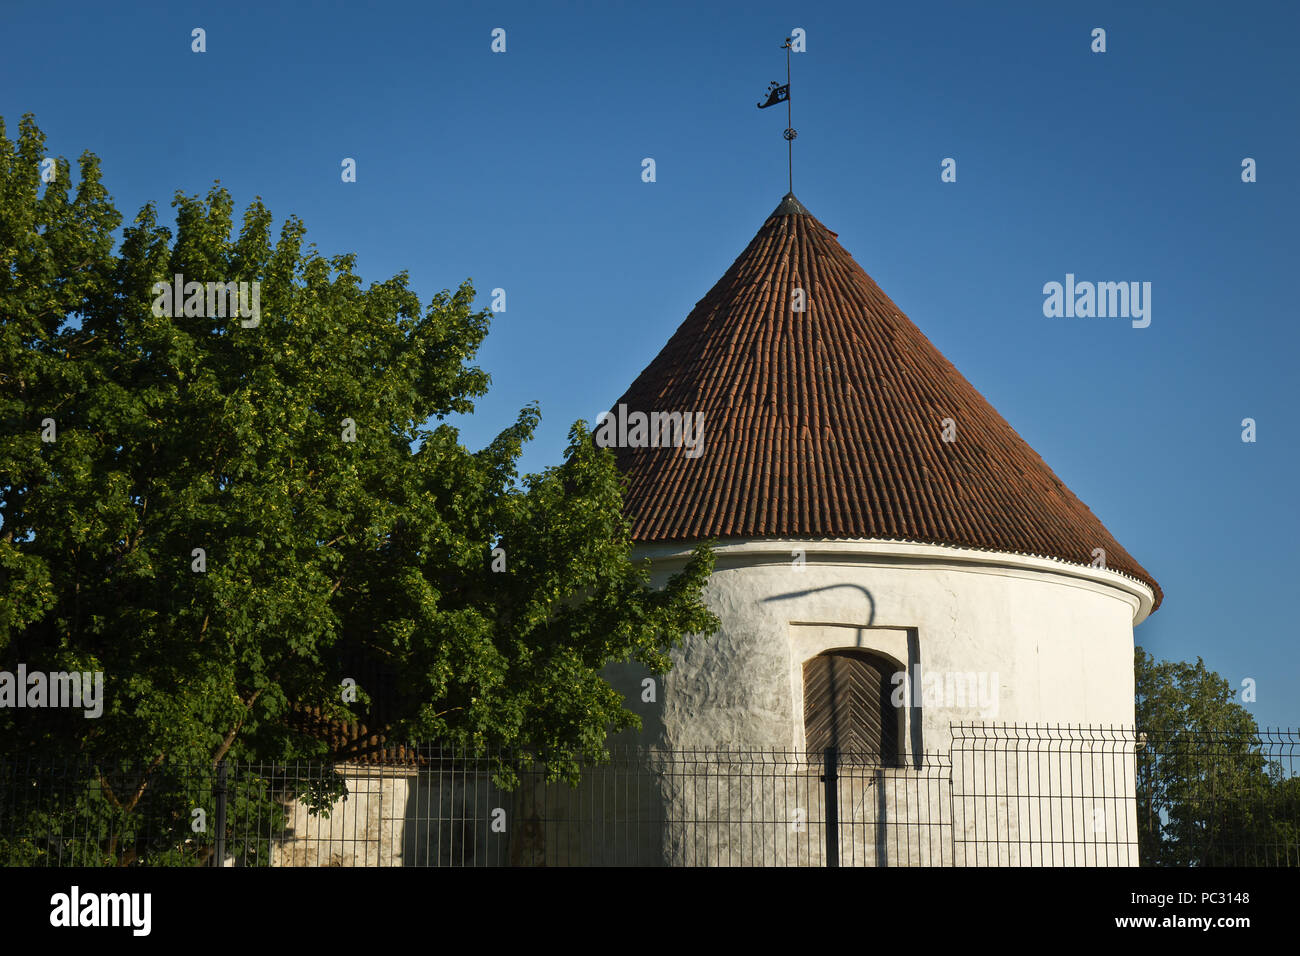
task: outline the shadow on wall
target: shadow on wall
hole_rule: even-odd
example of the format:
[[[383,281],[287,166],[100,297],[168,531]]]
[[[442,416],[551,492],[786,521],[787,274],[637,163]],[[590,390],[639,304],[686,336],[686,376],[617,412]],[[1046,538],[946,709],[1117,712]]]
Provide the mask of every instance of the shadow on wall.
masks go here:
[[[423,769],[410,778],[403,823],[401,866],[509,866],[508,846],[509,816],[505,818],[506,832],[493,832],[493,811],[510,807],[500,790],[491,783],[491,774],[480,767],[449,766],[436,772]]]
[[[843,583],[781,594],[771,596],[763,599],[764,603],[789,600],[800,598],[823,592],[839,589],[847,589],[860,591],[866,599],[868,608],[866,627],[874,627],[875,611],[875,602],[870,590],[863,586],[853,584]]]
[[[664,801],[660,776],[625,755],[606,766],[586,768],[577,788],[561,782],[548,782],[540,766],[521,771],[517,788],[506,792],[492,784],[491,774],[482,765],[423,770],[411,779],[403,820],[401,866],[468,866],[491,867],[663,864],[665,857]]]

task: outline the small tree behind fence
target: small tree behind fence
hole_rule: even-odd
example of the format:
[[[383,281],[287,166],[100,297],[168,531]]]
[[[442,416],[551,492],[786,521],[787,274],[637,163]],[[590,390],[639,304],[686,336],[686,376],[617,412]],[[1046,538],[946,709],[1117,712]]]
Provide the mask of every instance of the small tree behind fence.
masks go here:
[[[952,725],[949,750],[888,760],[838,753],[615,749],[606,763],[585,769],[576,787],[551,778],[546,768],[518,754],[423,747],[407,762],[385,766],[277,765],[235,762],[197,767],[103,768],[79,761],[0,761],[0,864],[26,866],[310,865],[503,866],[572,865],[1117,866],[1300,865],[1300,779],[1296,774],[1297,731],[1266,731],[1247,738],[1134,732],[1130,729],[970,723]]]
[[[1297,761],[1300,733],[1295,730],[1263,730],[1248,738],[1214,732],[1139,734],[1137,754],[1137,809],[1142,863],[1155,866],[1300,866],[1300,779]]]

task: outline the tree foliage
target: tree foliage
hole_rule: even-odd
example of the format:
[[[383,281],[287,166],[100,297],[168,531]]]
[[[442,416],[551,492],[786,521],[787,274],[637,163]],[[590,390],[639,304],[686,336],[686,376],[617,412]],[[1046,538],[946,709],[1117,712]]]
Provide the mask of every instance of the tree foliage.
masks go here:
[[[0,587],[0,669],[104,673],[106,701],[97,720],[74,710],[0,710],[0,732],[11,755],[71,755],[105,768],[214,764],[223,757],[276,761],[325,755],[325,745],[288,720],[294,708],[314,708],[327,719],[362,720],[375,689],[357,675],[382,672],[391,740],[439,740],[464,747],[518,747],[571,778],[583,761],[603,758],[607,733],[639,725],[600,670],[613,661],[636,660],[657,673],[669,667],[667,652],[686,632],[710,633],[718,623],[700,599],[713,562],[706,546],[661,590],[649,586],[648,569],[632,564],[619,476],[610,451],[595,448],[582,421],[573,426],[564,463],[521,479],[515,463],[540,420],[534,405],[481,451],[464,448],[447,416],[472,411],[490,378],[470,363],[488,331],[488,311],[474,312],[469,282],[422,305],[404,273],[363,287],[352,255],[320,256],[291,216],[272,238],[272,215],[258,198],[237,222],[230,193],[216,185],[203,197],[176,194],[174,233],[151,203],[113,240],[121,219],[102,183],[98,158],[84,153],[75,190],[67,161],[59,158],[53,182],[40,181],[45,139],[29,115],[12,143],[0,121]],[[239,315],[156,315],[154,283],[260,282],[260,322],[250,328]],[[356,705],[344,700],[339,686],[350,676],[361,685]],[[493,548],[504,549],[505,571],[493,572]],[[55,440],[43,440],[43,423],[51,418]]]
[[[1300,864],[1300,779],[1290,775],[1293,769],[1274,759],[1251,714],[1236,699],[1232,685],[1197,659],[1196,663],[1158,661],[1136,648],[1136,720],[1142,736],[1137,763],[1139,854],[1144,866]]]

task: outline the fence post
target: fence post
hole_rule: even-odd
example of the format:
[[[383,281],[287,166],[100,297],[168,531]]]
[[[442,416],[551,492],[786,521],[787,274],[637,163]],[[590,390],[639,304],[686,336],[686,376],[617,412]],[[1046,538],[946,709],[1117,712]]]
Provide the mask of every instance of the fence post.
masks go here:
[[[824,773],[821,779],[824,783],[825,826],[826,840],[826,867],[839,867],[839,833],[837,796],[838,798],[837,749],[834,745],[824,748]]]
[[[227,811],[227,775],[228,767],[226,762],[223,758],[218,764],[218,778],[215,790],[216,809],[214,859],[214,866],[220,867],[224,866]]]

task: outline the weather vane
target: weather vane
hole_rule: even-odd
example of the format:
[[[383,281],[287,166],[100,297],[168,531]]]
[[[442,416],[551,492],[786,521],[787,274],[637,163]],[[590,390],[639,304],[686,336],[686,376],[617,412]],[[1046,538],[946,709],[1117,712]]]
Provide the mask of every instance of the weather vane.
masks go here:
[[[792,144],[798,133],[792,127],[790,96],[790,56],[793,38],[787,37],[782,48],[786,50],[787,56],[787,83],[783,86],[779,86],[775,80],[770,83],[766,102],[758,103],[756,107],[763,109],[777,104],[784,101],[787,105],[787,127],[783,134],[788,144],[789,184],[789,192],[793,195],[792,170]]]

